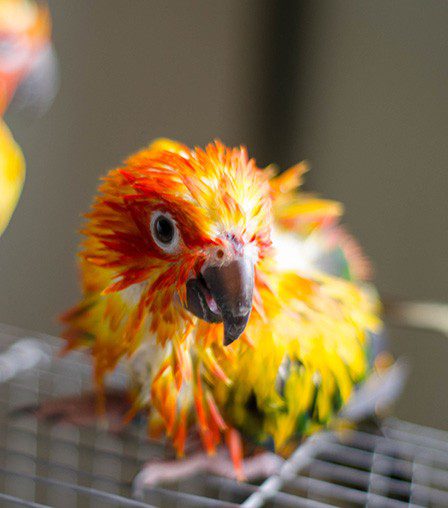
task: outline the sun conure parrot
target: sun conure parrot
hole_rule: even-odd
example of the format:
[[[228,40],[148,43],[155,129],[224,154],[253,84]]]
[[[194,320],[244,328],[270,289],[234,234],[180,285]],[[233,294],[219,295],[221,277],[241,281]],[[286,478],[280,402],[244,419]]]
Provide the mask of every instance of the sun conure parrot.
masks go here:
[[[87,348],[92,356],[95,382],[101,408],[105,406],[105,377],[121,363],[129,368],[132,406],[127,415],[129,420],[138,412],[147,411],[150,434],[164,431],[182,457],[187,436],[198,431],[205,449],[211,455],[224,437],[237,470],[241,475],[242,442],[266,446],[285,456],[306,436],[329,423],[374,368],[373,337],[381,327],[377,294],[366,281],[370,267],[354,240],[338,224],[342,211],[341,205],[299,190],[306,165],[301,163],[279,174],[271,167],[259,169],[244,147],[229,148],[217,140],[201,150],[162,138],[127,159],[122,166],[109,172],[102,182],[85,224],[80,263],[83,296],[80,303],[64,315],[67,349]]]
[[[50,19],[48,10],[44,4],[25,0],[0,0],[0,236],[6,228],[20,195],[25,175],[25,162],[21,151],[1,117],[3,116],[12,99],[18,108],[29,107],[41,113],[52,100],[56,89],[56,67],[54,54],[50,39]]]

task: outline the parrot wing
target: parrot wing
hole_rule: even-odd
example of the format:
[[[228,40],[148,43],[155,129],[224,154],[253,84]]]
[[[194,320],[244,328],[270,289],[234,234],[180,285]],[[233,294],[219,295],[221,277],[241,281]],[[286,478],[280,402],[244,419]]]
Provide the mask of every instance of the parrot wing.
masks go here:
[[[371,279],[372,269],[369,261],[354,237],[338,222],[343,212],[343,206],[335,201],[322,199],[313,194],[304,192],[297,193],[297,188],[302,182],[303,174],[309,169],[305,162],[292,167],[281,174],[270,179],[271,183],[273,202],[273,211],[276,223],[276,228],[273,235],[273,240],[278,246],[278,250],[282,258],[280,262],[284,265],[290,264],[286,256],[291,255],[296,261],[295,268],[317,269],[331,275],[354,281]],[[300,259],[302,266],[298,265],[297,247],[301,252]],[[296,252],[290,252],[294,243],[296,247]]]

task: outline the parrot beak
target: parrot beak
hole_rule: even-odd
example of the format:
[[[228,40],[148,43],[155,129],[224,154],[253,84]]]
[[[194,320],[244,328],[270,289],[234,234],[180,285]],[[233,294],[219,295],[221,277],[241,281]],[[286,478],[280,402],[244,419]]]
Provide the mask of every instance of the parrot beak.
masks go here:
[[[46,113],[50,107],[57,92],[59,83],[58,76],[58,65],[53,46],[49,42],[39,53],[33,62],[29,70],[20,83],[12,98],[11,109],[18,111],[24,111],[33,116],[39,117]]]
[[[224,345],[227,346],[240,337],[246,327],[251,312],[254,284],[254,262],[246,256],[240,256],[228,263],[220,266],[206,266],[196,278],[190,279],[187,283],[187,309],[199,318],[211,323],[224,322]]]

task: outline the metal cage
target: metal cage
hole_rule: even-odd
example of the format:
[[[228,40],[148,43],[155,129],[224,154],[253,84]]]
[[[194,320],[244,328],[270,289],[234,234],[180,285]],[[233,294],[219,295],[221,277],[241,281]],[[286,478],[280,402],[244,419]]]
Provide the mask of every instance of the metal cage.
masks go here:
[[[47,398],[79,393],[91,389],[91,373],[88,359],[76,352],[62,359],[56,356],[61,343],[55,338],[40,334],[32,334],[2,325],[0,333],[0,506],[104,507],[115,506],[131,507],[154,506],[170,507],[235,506],[258,507],[359,507],[448,506],[448,433],[392,419],[351,430],[334,433],[326,432],[315,435],[293,453],[277,474],[260,483],[239,482],[210,475],[203,475],[165,487],[146,489],[142,499],[133,498],[132,480],[147,459],[165,456],[168,447],[147,439],[144,425],[133,424],[124,434],[117,435],[98,429],[52,425],[38,421],[32,413],[21,409],[34,406]],[[123,386],[126,378],[118,372],[111,381],[117,386]]]

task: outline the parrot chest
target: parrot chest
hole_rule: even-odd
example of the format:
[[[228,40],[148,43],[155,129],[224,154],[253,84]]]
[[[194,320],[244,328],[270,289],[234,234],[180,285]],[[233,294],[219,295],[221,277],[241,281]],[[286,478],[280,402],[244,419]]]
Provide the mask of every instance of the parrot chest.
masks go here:
[[[150,402],[151,386],[155,376],[159,371],[163,363],[169,356],[171,352],[171,348],[168,343],[164,348],[155,342],[155,338],[148,333],[141,346],[135,352],[127,362],[127,367],[132,389],[138,393],[139,400],[142,405],[146,405]]]

